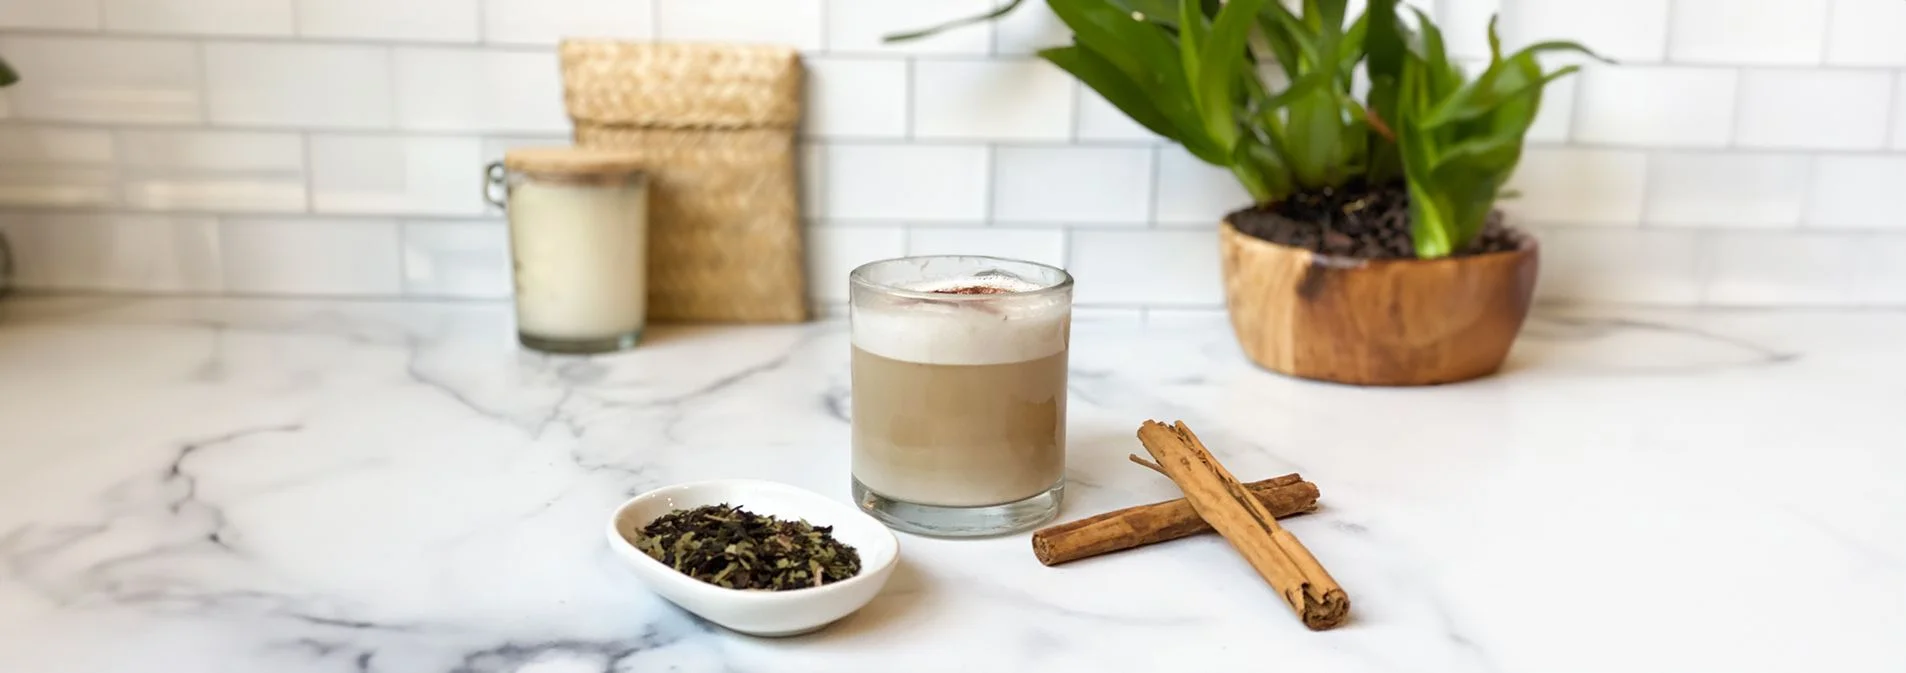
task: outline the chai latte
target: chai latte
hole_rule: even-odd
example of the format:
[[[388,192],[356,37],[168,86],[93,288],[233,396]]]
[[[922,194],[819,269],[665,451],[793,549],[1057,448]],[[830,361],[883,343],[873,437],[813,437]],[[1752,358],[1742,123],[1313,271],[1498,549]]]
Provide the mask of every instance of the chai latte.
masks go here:
[[[1015,294],[1037,287],[998,278],[946,280],[912,290],[953,295],[999,295],[1001,302],[973,296],[945,301],[899,297],[886,304],[856,305],[852,327],[853,475],[864,487],[889,498],[928,506],[979,507],[1016,502],[1047,492],[1061,483],[1064,470],[1069,296],[1044,299]]]

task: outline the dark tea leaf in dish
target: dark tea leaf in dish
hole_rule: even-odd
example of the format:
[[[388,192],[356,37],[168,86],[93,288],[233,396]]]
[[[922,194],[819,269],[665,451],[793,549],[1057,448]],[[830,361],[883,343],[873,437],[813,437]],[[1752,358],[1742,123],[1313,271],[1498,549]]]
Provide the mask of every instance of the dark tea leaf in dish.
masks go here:
[[[847,579],[859,573],[861,564],[857,550],[832,537],[832,526],[813,526],[804,520],[784,520],[752,513],[726,503],[670,512],[644,527],[632,542],[647,555],[691,577],[721,587],[746,590],[785,590],[815,587]]]

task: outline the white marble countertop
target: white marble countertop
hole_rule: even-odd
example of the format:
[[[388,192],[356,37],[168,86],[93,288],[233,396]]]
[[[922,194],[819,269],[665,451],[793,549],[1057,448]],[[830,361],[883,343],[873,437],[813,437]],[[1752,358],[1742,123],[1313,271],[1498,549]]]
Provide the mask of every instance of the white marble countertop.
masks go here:
[[[639,351],[596,359],[550,358],[514,348],[506,305],[42,298],[0,305],[0,672],[337,672],[1084,671],[1906,671],[1906,312],[1547,311],[1530,323],[1506,373],[1490,380],[1431,389],[1364,389],[1288,380],[1246,365],[1218,315],[1155,315],[1150,323],[1082,320],[1074,331],[1068,519],[1175,495],[1169,482],[1125,462],[1141,419],[1185,419],[1244,478],[1299,471],[1322,487],[1324,509],[1288,523],[1351,593],[1354,619],[1339,631],[1309,633],[1222,540],[1207,536],[1051,569],[1035,563],[1024,536],[950,542],[903,535],[903,567],[872,606],[819,634],[778,641],[737,636],[698,622],[648,593],[608,553],[599,533],[609,509],[632,493],[671,482],[712,477],[770,477],[848,499],[845,326],[659,329]]]

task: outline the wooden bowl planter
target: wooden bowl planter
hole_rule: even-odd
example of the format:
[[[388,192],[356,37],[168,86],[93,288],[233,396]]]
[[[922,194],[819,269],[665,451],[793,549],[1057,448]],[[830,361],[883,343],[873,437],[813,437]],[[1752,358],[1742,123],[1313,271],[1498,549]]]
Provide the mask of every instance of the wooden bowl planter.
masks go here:
[[[1538,266],[1538,245],[1524,233],[1519,248],[1513,251],[1429,260],[1370,260],[1333,256],[1273,243],[1241,233],[1227,219],[1220,228],[1221,261],[1229,314],[1238,340],[1249,357],[1263,367],[1292,376],[1350,384],[1393,386],[1437,384],[1467,380],[1491,374],[1501,367],[1530,307]]]

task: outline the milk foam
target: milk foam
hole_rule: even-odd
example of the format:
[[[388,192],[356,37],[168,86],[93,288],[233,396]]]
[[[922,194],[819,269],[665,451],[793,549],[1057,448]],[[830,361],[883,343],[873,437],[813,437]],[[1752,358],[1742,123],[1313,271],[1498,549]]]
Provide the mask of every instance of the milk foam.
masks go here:
[[[1011,295],[989,295],[998,299],[955,302],[922,302],[902,299],[899,305],[880,299],[853,307],[852,341],[857,348],[886,358],[924,364],[947,365],[1007,364],[1038,359],[1059,353],[1066,348],[1070,319],[1070,303],[1064,295],[1044,297],[1015,297]],[[906,288],[917,291],[931,291],[983,285],[1019,292],[1040,289],[1027,281],[989,278],[982,280],[968,278],[936,281]]]

